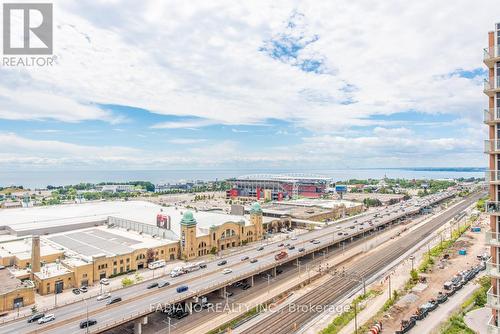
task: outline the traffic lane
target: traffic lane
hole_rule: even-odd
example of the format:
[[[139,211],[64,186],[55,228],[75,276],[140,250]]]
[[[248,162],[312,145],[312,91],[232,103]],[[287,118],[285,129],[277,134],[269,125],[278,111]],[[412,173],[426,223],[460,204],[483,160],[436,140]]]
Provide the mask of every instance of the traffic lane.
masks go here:
[[[226,277],[235,280],[241,275],[248,273],[246,266],[242,266],[234,271],[230,274],[224,275],[220,272],[219,274],[222,275],[214,279],[206,278],[211,281],[218,282],[222,277],[222,281],[226,281]],[[158,303],[163,303],[168,302],[171,298],[175,298],[178,294],[170,292],[169,294],[160,298],[155,298],[149,301],[147,305]],[[113,312],[99,317],[98,321],[104,322],[117,320],[119,316],[124,312],[117,313]],[[202,289],[206,287],[206,281],[194,281],[190,286],[190,290],[192,289],[196,290],[198,289]],[[136,301],[138,302],[126,308],[135,310],[139,309],[145,305],[140,301]],[[263,261],[263,266],[259,266],[260,269],[264,267],[264,265],[270,265],[277,263],[271,259],[267,259]],[[318,248],[322,246],[319,245],[314,245]],[[259,269],[257,268],[253,268],[253,270]]]
[[[358,225],[357,231],[347,231],[348,235],[356,234],[355,232],[359,231],[359,225],[363,225],[364,223],[373,219],[375,214],[383,213],[383,216],[387,215],[388,217],[384,219],[381,218],[381,221],[374,225],[378,225],[385,224],[389,221],[395,219],[391,214],[391,212],[395,212],[402,211],[398,208],[397,210],[390,210],[387,207],[379,212],[375,212],[369,215],[355,219],[357,217],[354,217],[350,220],[342,223],[342,225],[349,227]],[[326,229],[318,230],[298,236],[296,240],[291,240],[290,243],[296,245],[304,245],[313,237],[317,235],[317,237],[324,241],[326,237],[324,233]],[[145,283],[135,286],[133,290],[132,288],[121,290],[125,292],[124,297],[132,297],[143,294],[143,289],[151,282],[145,282]],[[201,272],[198,276],[191,273],[170,280],[176,283],[180,282],[183,278],[190,280],[206,274]],[[92,311],[100,308],[102,304],[90,302],[89,311]],[[66,312],[62,312],[63,318],[70,313],[74,313],[74,309],[67,308]],[[210,264],[212,270],[216,270],[215,263],[218,261],[212,261],[211,263],[207,263],[207,267]],[[319,249],[323,247],[322,245],[314,245],[311,249]],[[229,260],[234,259],[241,255],[236,255],[225,258]],[[269,251],[274,254],[276,252],[271,249],[264,253],[263,255],[269,255]],[[254,251],[251,254],[255,257],[260,257],[258,252]],[[334,236],[331,238],[335,238],[334,233],[336,232],[330,232]],[[278,244],[278,242],[275,242],[269,245]],[[238,262],[234,262],[233,266],[238,264]],[[78,309],[80,309],[80,306],[76,305]],[[8,330],[11,330],[10,325]],[[333,226],[329,227],[333,229]],[[306,247],[310,250],[310,247]]]

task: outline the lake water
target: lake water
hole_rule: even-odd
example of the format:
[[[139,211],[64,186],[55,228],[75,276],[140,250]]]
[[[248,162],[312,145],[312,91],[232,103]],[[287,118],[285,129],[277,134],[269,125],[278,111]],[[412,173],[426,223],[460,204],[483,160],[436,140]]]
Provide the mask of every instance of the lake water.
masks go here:
[[[350,169],[286,170],[222,170],[138,170],[90,171],[83,170],[67,171],[0,171],[0,186],[21,185],[27,188],[44,188],[48,185],[68,185],[83,182],[95,183],[102,182],[123,182],[139,180],[144,181],[149,181],[155,184],[170,183],[189,180],[219,180],[249,174],[276,173],[304,173],[322,175],[330,177],[336,181],[340,181],[354,178],[361,179],[373,178],[378,179],[385,177],[394,178],[417,179],[431,179],[484,177],[484,169],[479,168],[447,169],[407,169],[390,168],[386,169]]]

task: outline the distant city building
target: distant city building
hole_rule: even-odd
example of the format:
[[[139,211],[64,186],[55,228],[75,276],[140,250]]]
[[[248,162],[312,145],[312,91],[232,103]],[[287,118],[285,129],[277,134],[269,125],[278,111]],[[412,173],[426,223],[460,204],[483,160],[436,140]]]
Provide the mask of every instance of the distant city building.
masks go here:
[[[500,131],[500,23],[495,24],[495,30],[488,33],[488,46],[484,51],[484,62],[488,68],[488,78],[484,83],[484,92],[488,97],[488,109],[484,111],[484,121],[488,126],[489,140],[485,140],[485,151],[488,155],[488,159],[489,169],[486,174],[486,179],[489,183],[489,196],[490,200],[486,204],[486,211],[491,214],[490,219],[491,232],[486,233],[488,242],[491,247],[491,258],[487,264],[488,268],[488,272],[491,276],[491,281],[492,285],[490,289],[487,293],[487,304],[492,310],[492,315],[488,323],[488,333],[500,333],[499,319],[500,307],[500,267],[500,245],[499,241],[500,221],[500,141],[499,137]]]

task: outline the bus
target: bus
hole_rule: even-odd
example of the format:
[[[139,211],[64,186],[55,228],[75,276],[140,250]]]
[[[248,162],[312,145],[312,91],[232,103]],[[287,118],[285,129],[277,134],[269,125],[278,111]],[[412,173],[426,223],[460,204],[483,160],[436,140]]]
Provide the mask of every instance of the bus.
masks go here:
[[[159,261],[154,261],[149,263],[148,266],[148,268],[152,270],[166,266],[166,261],[164,260],[157,260]]]

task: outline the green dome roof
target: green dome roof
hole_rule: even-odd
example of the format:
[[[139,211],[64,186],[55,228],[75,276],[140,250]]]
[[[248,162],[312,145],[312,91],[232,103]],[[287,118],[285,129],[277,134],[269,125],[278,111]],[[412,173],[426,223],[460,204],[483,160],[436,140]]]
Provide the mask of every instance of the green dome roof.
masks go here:
[[[196,225],[196,220],[194,217],[192,212],[190,211],[186,211],[183,215],[182,219],[181,220],[181,224],[184,225]]]
[[[257,202],[256,202],[252,204],[250,211],[251,214],[262,214],[262,209],[259,203]]]

